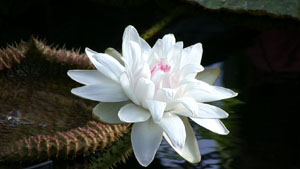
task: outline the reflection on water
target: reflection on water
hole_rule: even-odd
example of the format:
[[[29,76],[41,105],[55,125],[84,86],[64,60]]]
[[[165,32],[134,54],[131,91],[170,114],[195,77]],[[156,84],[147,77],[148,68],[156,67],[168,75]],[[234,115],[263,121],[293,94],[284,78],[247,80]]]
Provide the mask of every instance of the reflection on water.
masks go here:
[[[210,139],[205,139],[198,134],[197,137],[199,146],[202,156],[202,162],[199,164],[194,165],[192,164],[186,163],[186,161],[184,160],[170,147],[166,141],[163,141],[158,153],[157,152],[156,158],[160,159],[162,165],[166,167],[179,168],[186,168],[190,169],[195,168],[218,169],[220,169],[220,155],[218,151],[217,152],[217,148],[219,145],[216,140]],[[200,128],[196,125],[192,125],[196,132]]]

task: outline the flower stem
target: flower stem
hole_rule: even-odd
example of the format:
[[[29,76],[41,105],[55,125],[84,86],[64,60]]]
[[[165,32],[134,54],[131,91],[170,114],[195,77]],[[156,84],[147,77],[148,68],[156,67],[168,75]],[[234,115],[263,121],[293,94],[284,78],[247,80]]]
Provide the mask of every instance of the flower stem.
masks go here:
[[[147,40],[153,37],[154,36],[168,25],[182,13],[182,10],[179,10],[178,8],[173,11],[167,16],[157,23],[147,30],[146,30],[144,34],[141,35],[142,38],[146,40]]]

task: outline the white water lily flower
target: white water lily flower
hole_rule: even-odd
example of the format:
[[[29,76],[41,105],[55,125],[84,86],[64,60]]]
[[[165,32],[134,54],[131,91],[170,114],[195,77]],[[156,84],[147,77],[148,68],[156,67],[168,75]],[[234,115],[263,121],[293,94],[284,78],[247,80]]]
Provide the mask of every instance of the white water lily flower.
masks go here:
[[[202,54],[202,45],[198,43],[189,47],[183,48],[183,42],[176,42],[173,34],[169,34],[158,40],[152,48],[141,38],[136,30],[133,26],[128,26],[124,31],[122,47],[122,54],[111,48],[107,49],[105,53],[98,53],[86,48],[86,53],[97,70],[71,70],[67,73],[72,79],[86,86],[72,89],[72,93],[84,98],[101,102],[93,110],[93,115],[101,121],[112,124],[129,123],[134,123],[132,128],[131,137],[134,153],[139,163],[143,166],[148,166],[152,161],[163,137],[167,140],[170,145],[184,158],[191,163],[195,163],[199,162],[201,158],[196,138],[192,128],[189,122],[188,117],[196,123],[210,130],[219,134],[228,134],[229,132],[219,119],[228,117],[228,114],[220,108],[204,103],[233,97],[238,95],[231,90],[209,84],[215,81],[218,73],[213,73],[201,72],[205,69],[200,65]]]

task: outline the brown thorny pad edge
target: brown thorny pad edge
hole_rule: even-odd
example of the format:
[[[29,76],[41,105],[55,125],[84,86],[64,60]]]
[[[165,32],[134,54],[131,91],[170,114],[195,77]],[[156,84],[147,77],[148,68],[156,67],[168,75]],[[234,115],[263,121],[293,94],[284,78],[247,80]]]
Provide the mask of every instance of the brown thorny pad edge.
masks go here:
[[[96,151],[108,150],[111,145],[116,142],[129,133],[131,126],[129,125],[116,125],[104,124],[96,121],[90,120],[82,127],[78,127],[65,131],[57,131],[53,134],[47,135],[39,135],[41,134],[26,137],[12,143],[8,146],[2,147],[0,153],[0,161],[26,161],[34,159],[39,161],[49,159],[60,158],[75,157],[79,155],[92,153]],[[63,66],[67,65],[73,68],[77,68],[81,69],[86,68],[94,68],[85,54],[80,54],[79,51],[60,49],[45,45],[45,43],[34,38],[29,41],[27,42],[22,41],[18,44],[0,50],[0,72],[14,69],[18,65],[22,65],[24,60],[30,56],[32,50],[36,51],[40,54],[38,56],[50,63],[60,65],[58,66]],[[0,122],[0,133],[5,127],[1,126]],[[0,108],[0,115],[2,113]]]

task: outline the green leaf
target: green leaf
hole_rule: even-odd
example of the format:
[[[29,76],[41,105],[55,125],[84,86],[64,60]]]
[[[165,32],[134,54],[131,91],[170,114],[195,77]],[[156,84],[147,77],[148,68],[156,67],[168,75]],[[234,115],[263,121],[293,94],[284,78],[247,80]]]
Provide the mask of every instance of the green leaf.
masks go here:
[[[278,17],[288,16],[293,18],[300,19],[300,0],[285,0],[287,1],[281,0],[184,0],[193,4],[194,4],[202,6],[205,8],[209,9],[218,10],[222,9],[229,10],[233,12],[244,12],[257,15],[265,15],[265,14],[273,16]]]

